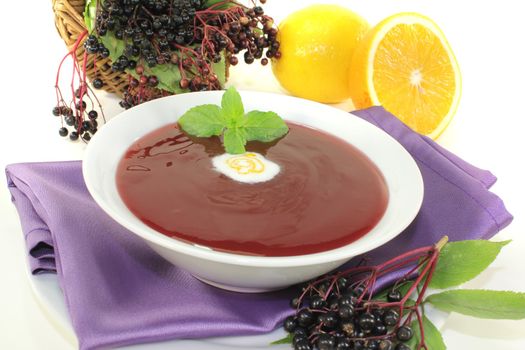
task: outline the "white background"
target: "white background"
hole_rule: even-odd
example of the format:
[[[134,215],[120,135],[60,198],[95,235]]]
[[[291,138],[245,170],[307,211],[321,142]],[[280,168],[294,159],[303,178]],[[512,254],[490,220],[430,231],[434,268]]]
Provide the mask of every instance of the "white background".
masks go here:
[[[510,212],[516,216],[514,222],[495,238],[501,240],[510,238],[514,241],[504,249],[494,264],[478,278],[469,283],[467,287],[525,291],[525,242],[523,170],[525,144],[523,132],[525,116],[522,107],[525,94],[525,21],[522,1],[512,1],[378,0],[314,1],[268,0],[266,10],[278,21],[294,10],[315,2],[340,3],[363,15],[373,24],[391,14],[403,11],[420,12],[434,19],[446,34],[459,62],[463,78],[463,96],[455,118],[450,126],[440,138],[439,143],[476,165],[492,171],[500,178],[492,190],[503,198]],[[54,27],[51,1],[5,1],[2,8],[0,54],[1,113],[0,126],[0,167],[16,162],[82,159],[82,143],[72,144],[58,136],[59,121],[50,114],[54,99],[54,78],[59,61],[66,51]],[[5,185],[0,188],[0,349],[73,349],[43,313],[34,299],[26,277],[24,245],[17,216]],[[449,349],[525,349],[525,321],[505,321],[483,320],[452,314],[444,329],[444,336]],[[238,88],[275,91],[279,89],[269,69],[254,65],[232,69],[232,80]],[[116,100],[101,93],[107,114],[114,115],[120,111]]]

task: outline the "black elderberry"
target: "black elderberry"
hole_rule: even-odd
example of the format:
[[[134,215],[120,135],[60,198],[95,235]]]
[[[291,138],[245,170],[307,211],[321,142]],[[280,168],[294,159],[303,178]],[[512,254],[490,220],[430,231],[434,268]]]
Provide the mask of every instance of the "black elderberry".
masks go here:
[[[308,342],[309,341],[305,339],[298,342],[294,345],[294,349],[297,350],[311,350],[312,348],[311,344]]]
[[[88,121],[83,121],[82,124],[82,130],[86,131],[90,129],[91,127],[91,123]]]
[[[383,316],[383,321],[385,325],[390,327],[396,325],[399,319],[399,315],[398,312],[392,309],[390,309],[384,312],[386,313]]]
[[[302,341],[308,341],[307,336],[306,334],[294,334],[294,336],[292,338],[292,344],[294,345]]]
[[[123,31],[119,29],[120,30],[116,30],[114,34],[116,39],[121,40],[124,38],[124,33]]]
[[[61,107],[60,107],[57,106],[53,108],[52,113],[55,116],[60,116],[62,111]]]
[[[61,127],[59,130],[59,135],[63,137],[67,136],[68,134],[68,129],[65,127]]]
[[[349,295],[345,295],[341,296],[338,302],[339,307],[346,306],[344,305],[354,306],[357,301],[356,298]]]
[[[371,339],[373,340],[368,340],[366,343],[366,349],[369,350],[378,350],[379,345],[380,341],[376,339]]]
[[[87,105],[85,101],[80,101],[78,102],[77,102],[75,106],[77,110],[85,110]]]
[[[69,137],[71,141],[75,141],[78,140],[79,136],[77,132],[75,131],[74,131],[70,133]]]
[[[334,350],[336,345],[336,341],[335,337],[331,335],[326,333],[323,333],[319,335],[317,342],[317,346],[319,350]]]
[[[283,327],[284,327],[284,330],[290,333],[294,331],[294,330],[297,326],[297,323],[294,316],[290,316],[285,319]]]
[[[75,123],[75,118],[71,116],[72,117],[67,117],[64,119],[65,123],[69,126],[73,126]]]
[[[97,111],[93,110],[92,110],[88,112],[88,115],[89,119],[94,120],[92,119],[97,119],[98,115]]]
[[[260,16],[264,14],[264,11],[262,7],[258,6],[257,6],[253,8],[253,10],[255,14],[255,15]]]
[[[82,138],[86,141],[90,141],[91,137],[91,135],[87,132],[85,132],[82,136]]]
[[[293,332],[294,337],[295,336],[299,336],[302,335],[306,337],[307,336],[307,332],[304,328],[297,326],[296,326]]]
[[[71,108],[64,106],[61,109],[61,114],[66,117],[71,117],[73,114],[73,110]]]
[[[385,309],[382,308],[372,309],[372,313],[376,319],[376,320],[381,321],[382,321],[383,317],[385,313]]]
[[[312,312],[306,309],[301,309],[297,315],[297,321],[299,325],[303,327],[307,327],[314,323],[315,319],[315,317]]]
[[[332,329],[336,327],[339,321],[338,317],[336,313],[332,311],[330,311],[320,317],[319,318],[325,328]]]
[[[299,307],[300,305],[300,298],[298,297],[296,297],[290,300],[290,304],[291,308],[295,309]]]
[[[363,314],[359,316],[358,322],[361,329],[365,331],[369,331],[373,329],[376,323],[375,317],[372,314],[368,313],[363,313]]]
[[[343,320],[347,320],[351,319],[354,315],[354,310],[353,306],[349,305],[343,305],[339,307],[338,312],[338,316]]]
[[[398,290],[391,290],[387,295],[387,300],[390,302],[397,302],[401,300],[402,299],[402,295],[400,291]]]
[[[413,335],[413,333],[412,329],[408,326],[403,326],[399,327],[396,333],[396,336],[398,340],[403,341],[407,341],[411,339]]]
[[[352,348],[352,344],[351,340],[347,337],[338,337],[337,340],[336,350],[351,350]]]
[[[92,84],[95,89],[99,89],[103,87],[103,81],[101,79],[97,78],[95,78],[92,82]]]
[[[313,309],[317,309],[319,310],[324,308],[327,304],[325,300],[320,296],[313,296],[310,301],[310,308]]]
[[[387,329],[385,325],[382,323],[377,322],[373,329],[372,330],[372,334],[377,336],[384,335],[387,333]]]

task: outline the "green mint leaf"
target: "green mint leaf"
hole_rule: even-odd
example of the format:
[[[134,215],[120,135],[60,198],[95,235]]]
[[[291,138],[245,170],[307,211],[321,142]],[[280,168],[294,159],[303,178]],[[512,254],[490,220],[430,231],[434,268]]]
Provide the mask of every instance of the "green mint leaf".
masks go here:
[[[525,293],[512,292],[508,291],[476,290],[468,290],[451,290],[431,295],[425,299],[437,308],[446,311],[459,313],[480,318],[497,319],[525,319]]]
[[[475,277],[489,266],[495,259],[502,248],[511,241],[497,242],[491,242],[484,240],[467,240],[465,241],[451,242],[446,244],[441,250],[438,262],[429,286],[436,289],[444,289],[456,286],[468,281]]]
[[[244,123],[244,127],[246,131],[246,137],[248,141],[258,140],[257,141],[269,142],[283,136],[288,132],[288,128],[283,119],[279,117],[276,113],[272,112],[251,111],[245,115],[246,119]]]
[[[290,344],[293,342],[293,338],[292,334],[289,334],[283,338],[280,339],[272,342],[271,341],[270,345],[289,344]]]
[[[446,350],[446,346],[444,342],[443,338],[440,332],[432,322],[424,315],[422,317],[422,321],[425,338],[425,343],[428,349],[435,350]],[[413,337],[406,343],[411,349],[416,350],[421,340],[421,332],[419,324],[417,319],[412,322],[411,327],[414,332]]]
[[[224,133],[224,137],[223,141],[226,152],[230,154],[241,154],[246,152],[245,149],[246,140],[245,131],[241,128],[228,128]]]
[[[221,135],[225,127],[225,123],[220,109],[217,105],[207,104],[194,107],[183,114],[178,121],[179,124],[184,131],[191,135],[202,137],[218,136]]]
[[[240,95],[234,87],[230,87],[223,94],[221,103],[222,111],[226,124],[230,128],[236,128],[242,126],[244,119],[244,109]]]

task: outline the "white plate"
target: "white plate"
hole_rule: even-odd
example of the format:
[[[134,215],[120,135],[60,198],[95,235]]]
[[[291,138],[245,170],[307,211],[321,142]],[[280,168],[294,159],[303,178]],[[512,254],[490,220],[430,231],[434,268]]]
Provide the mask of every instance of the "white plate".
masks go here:
[[[254,336],[220,337],[192,340],[174,340],[155,343],[150,343],[123,347],[120,349],[137,350],[204,350],[269,349],[277,350],[292,349],[289,344],[279,345],[268,345],[273,341],[283,338],[286,334],[282,328],[281,328],[270,333]],[[50,321],[59,331],[74,347],[78,348],[78,343],[66,307],[61,289],[59,287],[57,275],[51,274],[35,275],[28,274],[31,287],[39,304]],[[439,329],[443,328],[447,319],[449,314],[434,309],[429,306],[425,306],[425,310],[426,314]]]

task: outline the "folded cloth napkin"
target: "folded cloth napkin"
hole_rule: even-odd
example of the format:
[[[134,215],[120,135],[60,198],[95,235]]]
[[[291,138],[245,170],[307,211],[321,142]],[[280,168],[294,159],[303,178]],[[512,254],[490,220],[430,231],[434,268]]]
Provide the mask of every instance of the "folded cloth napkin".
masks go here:
[[[167,263],[135,236],[108,217],[94,202],[87,191],[82,177],[80,161],[68,162],[16,164],[7,167],[7,178],[13,201],[18,210],[27,245],[31,269],[34,274],[56,271],[81,349],[91,349],[178,338],[198,338],[214,336],[243,335],[267,332],[275,328],[291,311],[288,305],[291,290],[259,294],[242,294],[225,291],[209,286],[195,279],[184,271]],[[445,150],[429,139],[413,132],[380,106],[353,113],[380,127],[399,141],[415,159],[422,173],[425,186],[425,197],[420,213],[411,225],[393,241],[367,254],[371,262],[376,263],[412,248],[434,243],[446,233],[453,240],[489,238],[511,222],[512,217],[506,210],[501,200],[487,189],[497,180],[490,172],[476,168]]]

